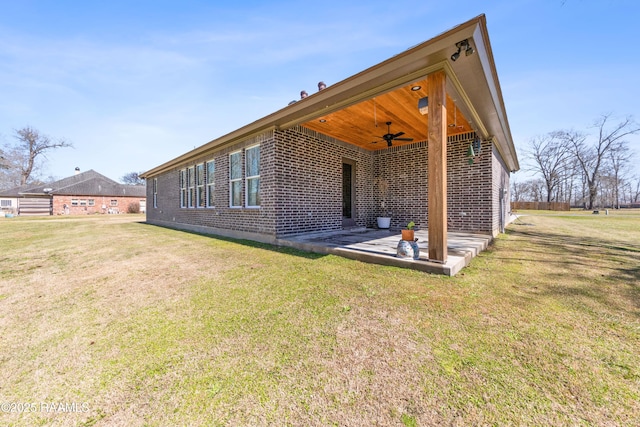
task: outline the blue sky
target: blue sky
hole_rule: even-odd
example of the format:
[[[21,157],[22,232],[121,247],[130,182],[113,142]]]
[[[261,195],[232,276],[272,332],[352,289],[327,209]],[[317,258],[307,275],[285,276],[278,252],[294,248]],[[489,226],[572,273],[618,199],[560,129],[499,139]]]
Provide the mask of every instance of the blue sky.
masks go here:
[[[312,2],[271,0],[267,2],[236,0],[225,6],[213,1],[114,0],[106,1],[0,0],[0,142],[12,141],[14,130],[29,125],[54,138],[64,138],[75,145],[49,154],[43,175],[61,178],[72,174],[75,167],[95,170],[117,180],[127,172],[147,170],[288,105],[303,89],[314,93],[320,80],[333,84],[439,34],[484,12],[514,141],[520,152],[533,137],[558,129],[593,131],[590,124],[602,114],[640,119],[639,60],[636,31],[640,8],[638,0],[599,0],[409,1],[404,0],[355,2],[335,1]],[[640,154],[640,136],[628,138],[635,151]]]

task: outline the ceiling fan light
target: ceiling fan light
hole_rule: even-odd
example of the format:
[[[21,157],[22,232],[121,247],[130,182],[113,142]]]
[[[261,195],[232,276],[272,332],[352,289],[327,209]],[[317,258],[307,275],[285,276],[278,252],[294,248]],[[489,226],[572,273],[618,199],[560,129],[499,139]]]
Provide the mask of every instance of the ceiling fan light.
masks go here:
[[[423,97],[418,100],[418,106],[419,112],[423,115],[427,115],[428,113],[428,97]]]

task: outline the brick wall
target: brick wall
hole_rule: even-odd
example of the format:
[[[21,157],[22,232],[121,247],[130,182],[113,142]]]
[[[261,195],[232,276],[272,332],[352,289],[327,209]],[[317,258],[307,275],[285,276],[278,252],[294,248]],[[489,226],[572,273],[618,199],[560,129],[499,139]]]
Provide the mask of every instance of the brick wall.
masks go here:
[[[448,183],[447,200],[448,230],[453,231],[463,231],[490,234],[495,227],[494,220],[494,211],[496,207],[493,190],[494,186],[492,144],[489,140],[482,142],[480,154],[474,157],[474,164],[469,164],[468,152],[469,144],[476,138],[474,133],[453,136],[448,139],[447,152],[447,163]],[[392,228],[402,228],[410,221],[415,221],[417,229],[426,229],[428,218],[427,207],[428,183],[427,164],[428,160],[427,143],[423,141],[374,152],[374,179],[379,177],[388,181],[389,189],[384,211],[389,211],[392,219],[391,224]],[[383,211],[381,207],[382,198],[380,192],[376,190],[374,199],[376,215]]]
[[[475,140],[475,132],[449,137],[447,160],[447,169],[449,177],[448,184],[448,230],[453,231],[460,231],[490,234],[492,230],[492,214],[494,207],[492,201],[492,143],[488,141],[483,141],[480,150],[473,159],[473,164],[469,163],[468,153],[470,144]]]
[[[391,228],[404,228],[409,221],[414,221],[417,229],[427,229],[427,142],[418,142],[407,145],[392,147],[374,152],[374,180],[376,184],[382,179],[388,186],[388,191],[384,193],[379,185],[374,186],[374,210],[375,216],[391,216]]]
[[[505,226],[508,224],[510,215],[510,174],[495,145],[492,151],[492,169],[493,173],[492,200],[493,209],[492,224],[492,233],[494,236],[503,231]]]
[[[259,238],[257,235],[275,235],[275,190],[274,183],[275,169],[267,166],[274,163],[274,132],[268,132],[264,134],[224,148],[212,153],[193,160],[157,177],[157,200],[156,207],[153,206],[153,185],[150,178],[147,188],[147,197],[150,202],[147,207],[147,221],[154,223],[182,228],[197,229],[202,226],[210,231],[222,233],[226,230],[237,231],[240,238],[245,232],[247,237]],[[242,167],[244,176],[244,149],[260,143],[260,174],[261,208],[249,208],[244,205],[244,179],[243,181],[242,208],[229,208],[229,154],[238,150],[242,151]],[[184,208],[180,206],[180,194],[179,171],[185,168],[206,162],[215,160],[215,207]]]
[[[371,152],[342,142],[305,128],[299,127],[280,132],[276,141],[276,157],[275,161],[277,194],[276,219],[278,236],[305,232],[335,230],[342,229],[342,167],[344,159],[355,163],[355,191],[356,195],[354,219],[357,225],[362,226],[372,225],[374,214],[371,208],[372,196],[373,157]]]
[[[227,235],[239,232],[243,236],[265,241],[283,236],[307,232],[337,230],[342,228],[342,165],[345,160],[355,164],[355,193],[354,218],[357,226],[375,227],[375,217],[382,214],[382,197],[376,185],[377,177],[386,180],[389,185],[384,211],[388,211],[392,218],[392,228],[402,228],[410,221],[414,221],[419,229],[427,229],[427,145],[424,141],[371,152],[301,127],[296,127],[282,131],[271,131],[257,137],[223,148],[182,165],[157,177],[158,187],[157,207],[153,208],[153,186],[150,181],[147,186],[147,218],[149,222],[183,228],[199,229]],[[500,188],[508,188],[509,175],[490,141],[483,142],[481,152],[469,165],[467,151],[476,134],[471,133],[450,138],[448,144],[447,166],[448,176],[448,230],[494,234],[500,225]],[[260,178],[261,208],[229,208],[229,153],[257,144],[261,146]],[[179,171],[183,168],[215,159],[216,208],[180,208]]]
[[[65,214],[65,204],[68,208],[68,214],[73,215],[103,213],[108,213],[110,209],[114,213],[126,213],[130,204],[135,203],[140,203],[146,199],[138,197],[104,196],[78,196],[54,195],[52,203],[53,207],[53,215],[60,215]],[[77,206],[73,206],[73,200],[78,202]],[[90,200],[93,200],[93,206],[89,206]],[[111,203],[115,200],[115,206]],[[81,203],[86,203],[86,205],[81,205]]]

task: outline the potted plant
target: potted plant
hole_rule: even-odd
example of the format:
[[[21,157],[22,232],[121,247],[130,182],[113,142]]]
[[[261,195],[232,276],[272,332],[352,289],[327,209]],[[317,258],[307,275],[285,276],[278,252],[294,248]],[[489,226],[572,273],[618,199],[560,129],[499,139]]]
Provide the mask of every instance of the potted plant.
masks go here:
[[[414,234],[414,230],[415,224],[412,220],[407,224],[406,228],[401,230],[402,236],[402,240],[410,241],[414,241],[415,237]]]
[[[376,182],[380,195],[381,205],[381,216],[377,216],[377,224],[378,228],[385,229],[389,229],[391,219],[390,215],[386,210],[386,198],[388,193],[389,185],[388,181],[382,178],[378,178]]]

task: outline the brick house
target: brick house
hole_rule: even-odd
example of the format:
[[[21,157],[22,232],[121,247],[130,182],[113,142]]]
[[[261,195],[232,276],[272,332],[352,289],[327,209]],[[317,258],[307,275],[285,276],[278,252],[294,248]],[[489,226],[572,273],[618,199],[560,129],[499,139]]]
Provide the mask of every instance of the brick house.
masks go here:
[[[28,185],[5,191],[0,193],[0,199],[7,198],[12,198],[15,213],[22,216],[31,215],[70,215],[104,213],[127,213],[130,205],[137,203],[143,213],[146,208],[146,191],[145,186],[124,185],[110,179],[92,170],[81,172],[76,167],[76,174],[52,183],[36,185]]]
[[[375,227],[377,216],[391,216],[391,228],[401,228],[410,220],[429,233],[429,259],[444,262],[447,258],[447,230],[495,235],[503,229],[508,218],[510,173],[519,169],[487,32],[485,16],[481,15],[453,29],[338,83],[329,86],[246,126],[207,143],[142,174],[147,180],[147,221],[153,224],[278,244],[279,239],[296,234],[337,230],[349,226]]]

